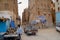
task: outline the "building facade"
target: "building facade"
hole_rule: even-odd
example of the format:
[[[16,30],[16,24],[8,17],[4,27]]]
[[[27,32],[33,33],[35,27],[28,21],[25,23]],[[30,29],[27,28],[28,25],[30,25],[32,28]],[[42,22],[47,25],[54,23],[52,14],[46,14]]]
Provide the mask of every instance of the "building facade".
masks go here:
[[[28,24],[29,22],[29,11],[27,7],[25,10],[24,8],[24,11],[22,15],[22,24]]]
[[[55,0],[55,8],[56,20],[56,24],[59,23],[60,23],[60,0]]]
[[[55,0],[55,12],[59,12],[60,10],[60,0]]]
[[[56,24],[56,17],[55,8],[55,4],[52,0],[51,5],[51,9],[52,21],[55,26]]]
[[[53,24],[52,17],[51,6],[52,8],[51,1],[53,0],[29,0],[29,7],[28,7],[30,15],[29,20],[30,23],[32,20],[41,20],[38,18],[37,17],[42,15],[45,16],[46,20],[47,20],[46,23],[47,26],[52,26]]]
[[[16,24],[16,19],[18,16],[18,9],[17,0],[0,0],[0,11],[9,11],[10,14],[12,18],[15,22]]]

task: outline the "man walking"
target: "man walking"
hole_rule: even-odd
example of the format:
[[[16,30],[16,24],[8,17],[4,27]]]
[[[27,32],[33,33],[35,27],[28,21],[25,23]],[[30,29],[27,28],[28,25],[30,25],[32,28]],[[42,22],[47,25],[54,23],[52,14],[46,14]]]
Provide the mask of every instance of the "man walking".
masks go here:
[[[18,40],[21,40],[21,36],[23,32],[23,30],[19,24],[16,32],[17,33],[19,37],[18,36]]]

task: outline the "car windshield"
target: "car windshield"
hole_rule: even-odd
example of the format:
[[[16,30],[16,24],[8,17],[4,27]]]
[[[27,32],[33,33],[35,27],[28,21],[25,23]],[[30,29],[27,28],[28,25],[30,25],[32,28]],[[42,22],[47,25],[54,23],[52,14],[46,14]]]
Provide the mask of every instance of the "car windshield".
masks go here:
[[[27,26],[26,29],[32,29],[32,26]]]
[[[33,30],[38,29],[34,26],[27,26],[26,29],[28,30],[32,30],[35,29]]]

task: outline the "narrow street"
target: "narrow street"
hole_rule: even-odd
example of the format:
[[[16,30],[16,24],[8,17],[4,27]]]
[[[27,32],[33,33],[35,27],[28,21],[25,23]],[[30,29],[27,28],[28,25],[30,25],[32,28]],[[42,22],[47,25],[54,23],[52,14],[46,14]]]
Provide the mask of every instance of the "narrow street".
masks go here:
[[[48,28],[50,29],[39,29],[39,30],[36,36],[28,36],[24,34],[22,36],[22,40],[60,40],[60,33],[55,30],[57,29],[53,28]]]
[[[55,31],[57,30],[60,31],[60,0],[0,0],[0,40],[21,40],[19,39],[26,40],[60,40],[60,32]],[[28,34],[33,34],[35,35],[26,35]],[[24,30],[25,33],[23,33]],[[26,32],[27,34],[25,34]],[[22,37],[21,35],[22,33]]]

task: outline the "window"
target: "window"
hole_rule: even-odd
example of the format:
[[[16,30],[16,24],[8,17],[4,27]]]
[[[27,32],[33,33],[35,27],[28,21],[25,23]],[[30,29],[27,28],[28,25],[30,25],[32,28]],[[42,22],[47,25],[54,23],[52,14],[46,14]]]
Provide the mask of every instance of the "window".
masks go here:
[[[38,11],[38,15],[40,15],[40,11]]]
[[[58,6],[58,10],[59,12],[59,8]]]
[[[8,3],[5,3],[5,9],[8,10]]]
[[[0,2],[3,2],[3,0],[0,0]]]
[[[45,14],[44,14],[45,16],[47,15]]]
[[[38,9],[39,11],[39,8]]]
[[[58,7],[58,11],[60,11],[60,7]]]
[[[58,0],[55,1],[58,2]]]
[[[13,1],[14,3],[15,5],[15,0]]]

